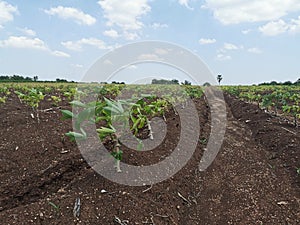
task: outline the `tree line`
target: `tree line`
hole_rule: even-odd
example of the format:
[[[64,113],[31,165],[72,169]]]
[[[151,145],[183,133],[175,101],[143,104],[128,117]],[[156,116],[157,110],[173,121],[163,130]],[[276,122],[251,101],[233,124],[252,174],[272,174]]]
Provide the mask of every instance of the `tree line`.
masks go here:
[[[0,76],[0,82],[50,82],[65,83],[70,82],[74,83],[74,81],[69,81],[65,79],[62,79],[58,78],[54,81],[40,81],[38,78],[38,76],[34,76],[33,78],[29,77],[25,77],[20,75],[15,75],[11,76],[5,75],[4,76]]]
[[[295,85],[300,85],[300,78],[295,82],[290,81],[280,82],[273,81],[269,82],[266,82],[259,84],[260,86],[267,85],[288,85],[286,86]]]

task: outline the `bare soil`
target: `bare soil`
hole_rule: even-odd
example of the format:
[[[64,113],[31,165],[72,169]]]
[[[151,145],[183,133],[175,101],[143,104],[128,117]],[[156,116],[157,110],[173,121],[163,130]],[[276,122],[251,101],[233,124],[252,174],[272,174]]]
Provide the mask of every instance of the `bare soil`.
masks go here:
[[[60,109],[52,106],[46,99],[41,105],[41,109],[54,108],[51,110],[39,112],[39,121],[31,108],[21,103],[15,95],[11,94],[6,103],[0,106],[1,125],[0,130],[1,141],[0,146],[0,218],[1,224],[121,224],[150,224],[154,225],[176,224],[180,225],[247,224],[288,224],[293,225],[300,224],[300,178],[295,169],[300,167],[300,141],[299,130],[278,117],[267,114],[255,106],[226,95],[228,115],[227,128],[224,143],[217,157],[211,166],[205,172],[199,172],[198,165],[210,133],[210,112],[203,98],[195,100],[201,126],[199,142],[193,157],[183,169],[170,179],[152,186],[132,187],[116,184],[104,178],[91,169],[82,157],[75,143],[69,141],[63,134],[73,129],[70,121],[62,121]],[[130,157],[131,151],[125,151],[124,161],[133,164],[137,163],[145,165],[160,160],[162,155],[168,155],[177,142],[180,131],[180,119],[171,111],[166,115],[168,132],[164,142],[155,150]],[[81,201],[80,214],[77,219],[73,214],[74,203],[78,197]],[[64,109],[71,109],[65,98],[59,106]]]

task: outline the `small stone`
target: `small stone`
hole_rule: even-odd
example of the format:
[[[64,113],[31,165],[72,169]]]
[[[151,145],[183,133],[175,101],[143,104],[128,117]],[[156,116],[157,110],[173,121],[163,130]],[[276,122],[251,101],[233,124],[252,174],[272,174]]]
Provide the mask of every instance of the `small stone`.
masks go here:
[[[103,194],[106,193],[108,192],[104,189],[103,189],[99,192]]]
[[[279,205],[287,205],[288,203],[284,201],[281,201],[276,203]]]
[[[66,190],[64,188],[60,188],[58,191],[58,193],[63,193],[61,194],[66,193]]]

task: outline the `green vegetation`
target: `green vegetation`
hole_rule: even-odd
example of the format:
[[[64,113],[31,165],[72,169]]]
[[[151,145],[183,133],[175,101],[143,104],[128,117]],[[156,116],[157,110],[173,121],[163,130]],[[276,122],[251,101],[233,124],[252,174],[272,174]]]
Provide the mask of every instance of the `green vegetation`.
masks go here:
[[[229,86],[223,87],[223,90],[243,100],[244,101],[256,104],[262,109],[264,109],[266,112],[275,114],[277,116],[285,116],[293,118],[293,122],[296,127],[298,126],[300,118],[300,87],[296,85],[286,86],[283,85],[279,86],[268,86],[262,85],[264,86]]]
[[[123,152],[121,148],[120,138],[122,133],[122,128],[129,128],[136,138],[137,144],[137,149],[142,149],[142,142],[137,137],[141,129],[148,129],[150,139],[153,139],[153,133],[150,120],[154,117],[158,116],[165,119],[165,111],[172,110],[176,111],[174,107],[171,103],[183,108],[186,106],[188,97],[195,98],[200,98],[203,94],[202,87],[187,85],[182,88],[176,85],[165,85],[163,89],[160,85],[150,85],[146,86],[140,85],[109,85],[111,84],[101,85],[93,84],[91,85],[81,85],[79,90],[77,90],[76,96],[68,92],[75,99],[69,103],[73,106],[73,112],[66,110],[62,110],[63,119],[73,119],[75,122],[74,130],[65,134],[72,140],[82,140],[88,138],[84,125],[88,123],[95,123],[99,127],[97,130],[100,140],[110,140],[114,146],[111,155],[115,158],[117,171],[120,172],[120,162],[122,159]],[[127,99],[120,100],[115,99],[121,92],[130,93]],[[97,101],[84,101],[90,96],[94,96]],[[158,96],[163,95],[163,98]]]
[[[149,138],[153,140],[153,133],[150,120],[157,116],[165,119],[165,112],[172,109],[176,114],[175,105],[184,108],[188,103],[187,98],[201,98],[204,93],[203,88],[199,86],[194,86],[187,82],[182,85],[163,85],[159,84],[145,85],[103,84],[42,83],[37,82],[25,83],[11,83],[0,83],[0,107],[4,104],[11,95],[16,95],[22,103],[32,107],[39,121],[40,102],[46,99],[51,102],[53,106],[57,106],[63,101],[68,101],[75,111],[62,110],[63,119],[73,119],[75,123],[74,130],[65,134],[73,141],[87,139],[88,135],[85,129],[85,124],[90,123],[96,124],[99,138],[103,141],[108,140],[113,143],[113,148],[111,154],[116,161],[117,172],[121,172],[120,163],[122,159],[123,153],[120,141],[120,127],[128,127],[137,140],[137,149],[143,149],[141,140],[138,137],[141,130],[148,129]],[[294,85],[268,86],[263,85],[259,86],[222,86],[223,90],[239,98],[244,101],[252,103],[269,113],[279,116],[283,116],[292,120],[295,126],[299,126],[300,114],[300,86]],[[126,99],[118,100],[116,97],[126,91],[130,93]],[[85,101],[90,97],[95,96],[96,101]],[[206,144],[207,139],[199,139],[200,143]]]

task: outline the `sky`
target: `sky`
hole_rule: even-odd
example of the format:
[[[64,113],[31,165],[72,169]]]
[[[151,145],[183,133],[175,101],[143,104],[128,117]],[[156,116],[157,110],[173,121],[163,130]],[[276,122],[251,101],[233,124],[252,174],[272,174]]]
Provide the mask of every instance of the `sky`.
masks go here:
[[[30,77],[38,76],[40,80],[54,80],[58,78],[79,81],[96,61],[110,51],[127,44],[149,40],[155,40],[173,43],[189,50],[201,58],[211,71],[213,75],[222,74],[223,78],[222,84],[255,84],[267,81],[296,81],[300,76],[300,0],[294,0],[123,0],[102,0],[98,1],[52,0],[37,1],[33,0],[0,0],[0,75],[12,75],[16,74]],[[162,73],[169,72],[168,76],[184,80],[183,76],[171,69],[161,68]],[[134,74],[145,71],[147,67],[130,66],[129,70]],[[154,75],[148,71],[148,76]],[[121,76],[123,82],[127,79]],[[130,77],[129,82],[136,77]],[[160,76],[159,71],[155,75]]]

